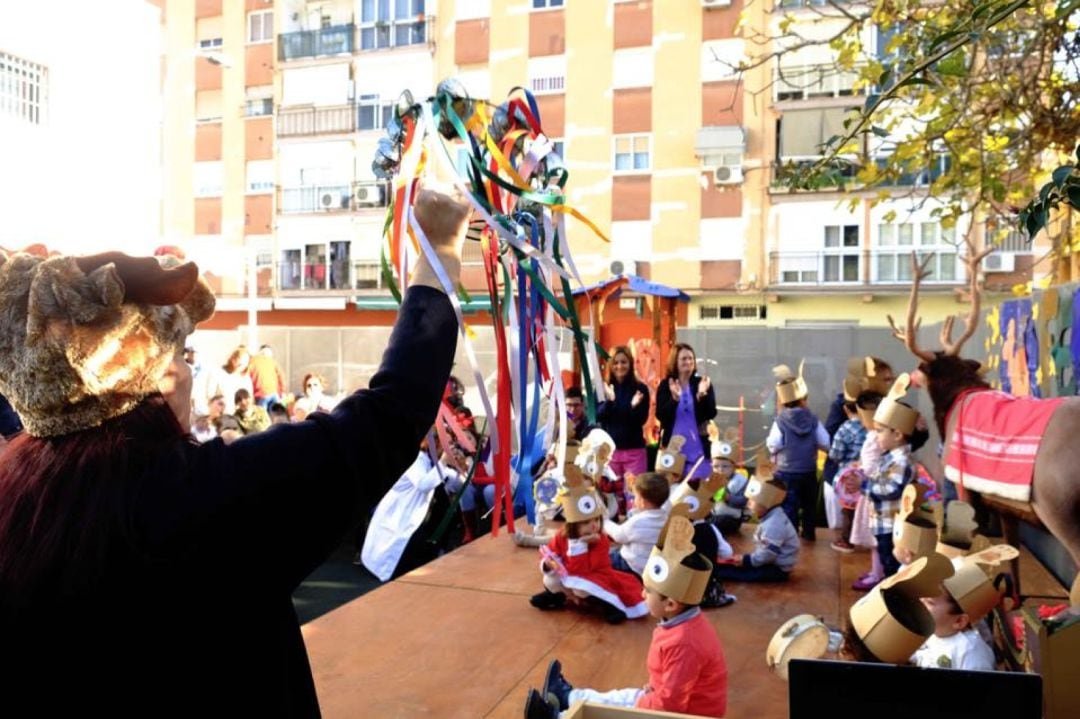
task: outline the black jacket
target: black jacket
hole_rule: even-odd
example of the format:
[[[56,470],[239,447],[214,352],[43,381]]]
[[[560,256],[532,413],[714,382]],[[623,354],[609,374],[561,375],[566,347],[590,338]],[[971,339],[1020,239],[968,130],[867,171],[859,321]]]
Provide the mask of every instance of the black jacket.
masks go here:
[[[704,430],[705,424],[717,414],[714,390],[711,384],[703,398],[697,400],[697,393],[701,378],[696,372],[690,377],[691,394],[695,402],[695,417],[699,430],[702,447],[706,457],[710,457],[710,444],[707,434]],[[668,446],[674,426],[679,397],[673,398],[668,387],[668,378],[662,378],[657,386],[656,415],[662,429],[661,446]]]
[[[600,405],[597,416],[599,424],[613,439],[617,449],[637,449],[645,447],[643,428],[649,414],[650,394],[648,387],[643,382],[613,382],[615,401],[605,401]],[[630,406],[635,392],[641,392],[643,399],[635,406]]]
[[[304,644],[291,598],[292,591],[337,547],[362,511],[369,511],[415,459],[420,441],[431,426],[450,371],[456,344],[456,320],[444,294],[426,287],[412,287],[406,295],[380,367],[368,386],[345,399],[331,414],[313,413],[305,422],[276,426],[227,446],[219,439],[200,446],[179,439],[146,476],[124,480],[140,483],[132,534],[114,542],[103,574],[94,590],[75,596],[37,598],[19,617],[0,616],[0,702],[13,708],[24,697],[37,715],[56,716],[64,707],[103,716],[319,716],[319,706]]]

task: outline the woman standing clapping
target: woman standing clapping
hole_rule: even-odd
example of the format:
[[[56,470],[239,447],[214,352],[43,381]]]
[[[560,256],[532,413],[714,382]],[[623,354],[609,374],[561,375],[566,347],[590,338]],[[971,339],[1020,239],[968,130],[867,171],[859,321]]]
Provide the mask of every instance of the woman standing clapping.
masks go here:
[[[676,343],[668,359],[666,379],[660,382],[657,389],[656,415],[662,429],[661,444],[666,447],[674,434],[682,436],[686,441],[681,451],[685,455],[687,471],[697,464],[697,469],[686,478],[707,478],[712,470],[704,449],[710,445],[707,435],[707,423],[717,415],[715,397],[709,377],[701,377],[696,370],[696,355],[690,344]]]

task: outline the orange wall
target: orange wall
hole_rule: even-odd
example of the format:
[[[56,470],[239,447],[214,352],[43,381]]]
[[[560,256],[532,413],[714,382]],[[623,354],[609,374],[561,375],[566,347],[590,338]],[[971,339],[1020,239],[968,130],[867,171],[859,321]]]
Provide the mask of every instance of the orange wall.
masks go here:
[[[222,141],[221,143],[222,127],[220,122],[196,124],[195,135],[195,161],[199,162],[206,161],[216,161],[221,160]]]
[[[261,43],[245,46],[245,86],[259,86],[272,84],[274,80],[274,43]]]
[[[245,160],[266,160],[273,159],[273,148],[274,134],[272,116],[263,118],[250,118],[245,121],[246,134],[245,139]]]

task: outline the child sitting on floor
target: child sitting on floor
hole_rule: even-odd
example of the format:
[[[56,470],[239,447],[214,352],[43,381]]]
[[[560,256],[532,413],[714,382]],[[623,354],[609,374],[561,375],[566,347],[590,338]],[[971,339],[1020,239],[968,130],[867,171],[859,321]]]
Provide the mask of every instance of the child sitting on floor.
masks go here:
[[[707,717],[723,717],[726,711],[727,689],[727,667],[722,647],[715,629],[701,612],[699,606],[711,573],[710,561],[694,551],[692,540],[693,528],[684,516],[672,515],[646,565],[644,594],[650,614],[660,621],[653,633],[647,661],[649,681],[645,688],[631,688],[604,692],[575,688],[563,677],[558,660],[551,662],[542,690],[530,689],[525,710],[526,719],[554,719],[573,704],[583,701],[608,705],[677,712]]]
[[[734,461],[735,447],[733,442],[725,440],[715,439],[711,443],[712,470],[726,481],[724,487],[718,494],[713,510],[712,522],[722,534],[730,534],[738,531],[742,523],[747,517],[747,500],[745,492],[750,477],[745,469],[737,468]]]
[[[604,508],[595,489],[587,485],[576,465],[566,464],[565,469],[565,485],[558,498],[566,521],[564,527],[541,551],[541,566],[545,590],[531,597],[530,604],[543,610],[564,608],[568,598],[576,604],[583,602],[599,609],[608,623],[617,624],[628,618],[638,618],[649,612],[641,596],[641,583],[631,573],[616,571],[612,566],[609,554],[610,541],[601,530]]]
[[[994,652],[974,626],[989,614],[1002,598],[1002,593],[979,564],[984,563],[992,566],[1017,557],[1019,552],[1009,545],[997,545],[981,552],[953,562],[955,573],[942,582],[940,595],[921,600],[934,620],[934,634],[912,655],[912,663],[924,668],[949,668],[966,670],[993,671],[996,667]]]
[[[707,608],[728,606],[736,601],[736,597],[726,592],[722,579],[716,568],[734,555],[733,550],[715,525],[709,521],[715,495],[723,485],[724,478],[717,474],[713,474],[706,480],[696,480],[688,479],[672,488],[671,497],[671,512],[684,514],[692,523],[694,530],[693,539],[696,551],[706,557],[715,566],[701,606]]]
[[[611,553],[612,564],[615,569],[632,572],[640,577],[653,546],[655,545],[668,514],[664,506],[669,497],[670,485],[665,477],[654,472],[646,472],[635,476],[627,472],[626,479],[633,492],[633,503],[627,518],[621,525],[605,518],[602,529],[612,540],[622,546]]]
[[[783,482],[773,476],[771,463],[766,455],[758,455],[755,475],[748,486],[747,495],[751,512],[761,520],[754,534],[755,549],[751,554],[735,555],[717,569],[720,578],[738,581],[755,581],[759,582],[786,581],[797,563],[800,547],[799,537],[793,525],[782,507],[787,489]]]

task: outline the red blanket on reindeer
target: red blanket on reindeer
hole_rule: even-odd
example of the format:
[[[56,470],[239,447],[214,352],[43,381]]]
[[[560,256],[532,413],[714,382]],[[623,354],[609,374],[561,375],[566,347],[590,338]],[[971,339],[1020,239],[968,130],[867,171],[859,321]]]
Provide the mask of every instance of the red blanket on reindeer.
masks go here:
[[[948,479],[968,489],[1022,502],[1030,502],[1031,484],[1036,456],[1044,431],[1053,413],[1065,398],[1041,399],[1014,396],[1001,391],[974,391],[957,400],[947,419],[946,427],[954,412],[958,412],[957,420],[946,445],[945,474]]]

